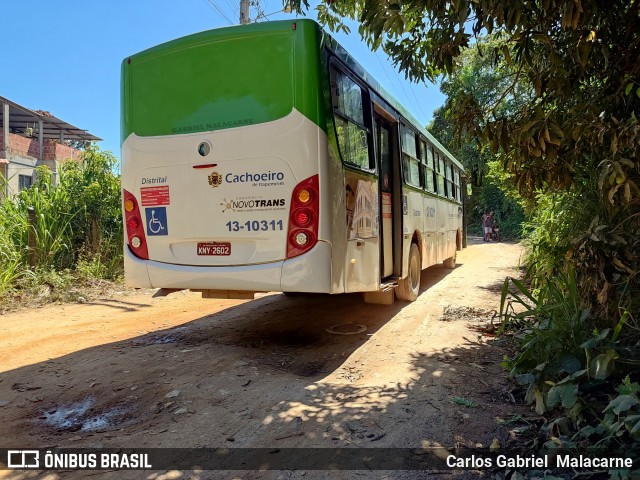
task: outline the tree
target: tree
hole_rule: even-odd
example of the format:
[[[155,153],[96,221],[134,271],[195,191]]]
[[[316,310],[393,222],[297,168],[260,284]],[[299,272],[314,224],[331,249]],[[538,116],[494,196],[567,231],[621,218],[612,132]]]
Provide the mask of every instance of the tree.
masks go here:
[[[102,241],[114,239],[113,243],[118,244],[122,234],[121,205],[121,190],[119,177],[113,171],[118,161],[110,151],[102,151],[95,145],[87,145],[81,154],[82,162],[68,161],[61,164],[60,186],[69,194],[69,210],[74,213],[72,225],[75,234],[74,245],[76,252],[83,248],[93,255],[100,251]]]
[[[334,29],[346,29],[340,18],[347,17],[359,21],[359,33],[372,49],[382,48],[408,77],[416,81],[448,77],[465,67],[463,51],[476,50],[478,61],[491,63],[505,74],[493,79],[480,75],[478,82],[490,81],[481,96],[468,87],[455,92],[456,101],[449,104],[448,118],[457,134],[466,132],[496,155],[505,172],[512,177],[521,195],[533,202],[541,195],[572,191],[576,205],[584,198],[598,209],[597,213],[583,212],[591,222],[579,232],[570,228],[571,238],[564,238],[568,250],[562,260],[573,263],[579,280],[592,301],[596,301],[615,318],[628,307],[635,315],[640,313],[640,257],[638,253],[640,229],[640,95],[640,0],[323,0],[317,8],[319,20]],[[308,8],[307,0],[295,0],[292,5],[301,12]],[[487,44],[479,38],[487,32],[497,41]]]
[[[640,197],[640,135],[636,113],[640,110],[640,31],[639,0],[323,0],[317,8],[319,19],[335,29],[346,29],[340,17],[349,17],[360,22],[359,32],[373,49],[382,47],[409,78],[416,80],[434,79],[442,74],[451,75],[462,52],[473,45],[481,33],[494,33],[504,39],[504,44],[490,53],[513,69],[510,81],[498,86],[498,103],[516,96],[521,82],[528,81],[533,88],[532,101],[507,115],[492,104],[472,97],[458,104],[457,123],[499,151],[506,169],[513,174],[522,192],[531,195],[539,188],[565,188],[572,184],[574,171],[584,168],[599,168],[601,175],[600,183],[610,201],[628,203]],[[308,8],[307,0],[293,0],[293,7],[301,12]]]
[[[476,43],[477,48],[466,48],[456,61],[457,68],[441,82],[440,89],[447,97],[446,104],[434,112],[434,119],[429,129],[465,166],[473,194],[478,195],[488,168],[488,162],[496,160],[496,155],[488,151],[477,138],[464,129],[464,125],[458,121],[458,117],[463,114],[469,103],[488,106],[497,111],[512,113],[530,99],[531,95],[526,86],[517,85],[518,95],[513,98],[504,98],[502,93],[510,84],[513,73],[511,67],[488,53],[499,50],[505,43],[498,36],[486,36],[478,39]]]
[[[441,81],[440,89],[447,97],[445,104],[434,112],[434,119],[428,128],[465,167],[468,183],[471,187],[472,194],[466,205],[469,218],[477,217],[478,222],[470,222],[470,227],[479,227],[480,223],[479,219],[483,211],[494,211],[503,234],[508,237],[520,237],[524,218],[521,199],[513,187],[510,177],[502,172],[496,154],[491,152],[468,132],[455,130],[458,106],[470,97],[484,104],[491,103],[496,105],[496,110],[507,111],[514,111],[531,97],[526,85],[518,85],[519,94],[515,99],[517,103],[499,99],[500,91],[510,80],[512,72],[510,67],[494,60],[492,55],[480,54],[481,48],[465,49],[457,61],[457,69]],[[499,37],[485,36],[478,40],[485,52],[492,51],[504,44]]]

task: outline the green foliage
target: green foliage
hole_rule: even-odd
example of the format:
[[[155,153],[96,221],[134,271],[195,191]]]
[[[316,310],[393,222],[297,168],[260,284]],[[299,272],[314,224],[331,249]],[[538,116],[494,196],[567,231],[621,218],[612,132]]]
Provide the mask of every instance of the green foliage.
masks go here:
[[[591,445],[595,447],[605,448],[610,451],[616,450],[625,452],[628,457],[637,458],[640,450],[640,385],[636,382],[632,383],[630,377],[626,376],[615,388],[615,393],[611,395],[611,399],[602,410],[594,413],[599,421],[596,426],[587,424],[578,429],[565,441],[571,446],[578,446]]]
[[[513,330],[520,347],[514,358],[504,358],[503,366],[509,370],[516,381],[526,389],[525,401],[535,405],[536,412],[541,415],[551,415],[555,418],[543,429],[550,439],[544,446],[551,449],[560,445],[566,448],[605,447],[609,449],[621,449],[630,455],[640,447],[640,386],[630,381],[629,372],[637,371],[640,366],[637,348],[630,357],[623,334],[629,315],[627,310],[614,329],[598,327],[607,320],[595,316],[583,298],[574,272],[570,267],[567,273],[548,278],[535,293],[515,278],[505,280],[501,299],[500,314],[504,320],[501,331]]]
[[[469,219],[468,232],[473,235],[484,236],[481,218],[483,213],[493,211],[495,220],[500,227],[502,239],[521,239],[523,232],[523,226],[526,221],[522,200],[517,193],[513,191],[511,184],[501,171],[498,162],[490,161],[483,166],[485,171],[480,182],[472,189],[472,193],[465,205]],[[465,156],[458,156],[463,165],[467,165]]]
[[[35,250],[36,264],[49,267],[56,265],[66,265],[70,260],[71,251],[70,238],[70,226],[74,213],[65,207],[70,203],[69,191],[52,186],[52,176],[49,169],[45,166],[38,166],[35,173],[36,180],[31,188],[21,191],[16,198],[16,214],[22,217],[20,235],[20,244],[26,247],[29,229],[33,229],[35,237]],[[29,208],[33,208],[35,222],[29,227]],[[28,255],[27,248],[21,250]]]
[[[503,287],[500,310],[500,315],[504,320],[501,332],[508,328],[514,329],[521,348],[514,358],[504,363],[515,377],[526,380],[529,385],[535,376],[539,381],[538,386],[541,390],[544,383],[557,380],[557,375],[569,374],[574,380],[584,375],[595,380],[606,380],[614,374],[616,361],[620,359],[620,346],[624,344],[623,328],[628,318],[628,310],[613,329],[601,327],[606,319],[596,317],[581,294],[574,271],[570,268],[567,274],[559,274],[546,280],[536,292],[532,291],[517,279],[507,278]],[[617,374],[629,367],[620,364]]]
[[[458,396],[454,396],[453,398],[452,396],[452,402],[456,404],[464,406],[468,408],[477,408],[479,405],[475,402],[472,400],[467,399],[463,397]]]
[[[577,273],[578,286],[586,302],[604,317],[609,317],[609,327],[615,325],[624,310],[629,311],[633,319],[628,326],[634,328],[640,306],[640,229],[640,218],[631,214],[628,208],[617,208],[600,195],[592,180],[586,178],[573,190],[562,192],[539,193],[535,200],[536,208],[532,210],[530,221],[526,224],[528,255],[527,262],[530,266],[530,279],[534,287],[549,278],[565,270],[568,263]],[[640,328],[628,330],[629,335],[640,338]]]
[[[578,368],[568,368],[568,365],[580,365],[586,361],[581,345],[589,339],[592,319],[591,312],[580,296],[576,281],[575,271],[570,270],[566,275],[561,274],[552,279],[547,279],[537,293],[530,292],[518,279],[506,279],[501,300],[501,315],[504,319],[503,329],[512,324],[518,328],[517,338],[522,346],[518,354],[509,364],[512,374],[517,375],[533,371],[539,372],[541,380],[546,381],[550,372],[560,369],[573,374]],[[510,291],[510,284],[516,290]]]
[[[55,291],[68,289],[68,285],[61,280],[70,276],[69,271],[77,272],[86,281],[89,277],[114,279],[120,277],[122,270],[122,227],[120,209],[120,180],[113,172],[116,160],[109,152],[101,152],[96,146],[90,146],[83,153],[81,162],[67,161],[60,165],[58,185],[54,185],[50,170],[44,166],[36,168],[36,180],[31,188],[3,201],[0,210],[0,292],[12,289],[28,289],[40,284],[48,284]],[[29,235],[31,231],[34,241],[33,250],[29,248]],[[28,266],[31,257],[35,266]]]
[[[502,238],[520,239],[522,235],[524,223],[526,219],[523,206],[523,201],[513,187],[510,177],[502,172],[501,167],[497,161],[491,161],[487,163],[488,170],[483,185],[479,189],[475,204],[475,211],[476,225],[481,226],[480,218],[483,212],[493,211],[495,219],[500,228]]]
[[[10,240],[14,235],[13,231],[15,227],[4,225],[0,225],[0,292],[5,290],[11,286],[20,275],[20,268],[22,260],[21,253]]]
[[[493,59],[506,74],[494,85],[494,94],[483,96],[467,95],[457,104],[455,117],[458,123],[500,154],[500,161],[514,177],[523,195],[530,195],[540,188],[565,188],[573,183],[574,174],[595,158],[601,178],[603,193],[613,202],[629,203],[640,196],[640,136],[636,113],[640,110],[640,63],[637,50],[640,28],[639,1],[617,0],[604,3],[585,0],[547,0],[540,2],[516,0],[481,0],[454,2],[435,0],[412,0],[400,2],[388,2],[365,0],[323,0],[318,7],[318,18],[334,29],[344,28],[339,17],[349,17],[360,22],[359,32],[372,49],[383,48],[406,75],[413,80],[433,80],[441,74],[451,75],[459,69],[458,60],[468,48],[483,50],[482,56]],[[501,39],[502,45],[486,45],[477,38],[485,32]],[[294,0],[292,4],[299,12],[308,7],[307,0]],[[500,108],[504,105],[513,105],[519,108]],[[528,98],[521,99],[524,91]]]
[[[520,238],[525,217],[522,205],[523,201],[514,185],[512,176],[504,172],[501,163],[497,161],[497,155],[481,145],[471,133],[460,129],[456,118],[458,105],[466,101],[467,97],[478,98],[486,103],[490,97],[499,104],[497,108],[513,110],[517,106],[498,101],[499,86],[505,83],[505,69],[495,63],[486,55],[480,55],[478,50],[467,49],[460,57],[457,70],[450,76],[441,82],[441,91],[447,95],[445,105],[436,111],[429,129],[465,167],[467,182],[471,187],[471,194],[466,204],[470,233],[482,236],[483,230],[480,219],[484,212],[493,211],[503,238]],[[502,39],[488,37],[482,40],[492,46],[503,45]]]
[[[526,241],[528,258],[526,263],[530,265],[530,278],[534,286],[545,279],[553,277],[558,271],[563,269],[565,262],[565,258],[571,246],[571,240],[579,228],[580,220],[574,216],[582,213],[579,200],[575,195],[569,192],[557,192],[559,193],[539,194],[536,199],[537,208],[533,210],[529,222],[524,225],[528,235]]]

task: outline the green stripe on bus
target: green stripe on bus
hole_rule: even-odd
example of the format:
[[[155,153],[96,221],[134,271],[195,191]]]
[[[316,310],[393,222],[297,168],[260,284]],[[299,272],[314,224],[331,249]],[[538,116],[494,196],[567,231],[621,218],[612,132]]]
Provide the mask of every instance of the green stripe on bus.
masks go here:
[[[312,20],[295,20],[263,23],[216,29],[184,37],[155,47],[125,59],[122,64],[122,108],[121,139],[122,143],[131,133],[141,136],[158,136],[184,134],[225,129],[273,121],[284,117],[295,109],[324,130],[326,126],[321,86],[320,57],[320,27]]]

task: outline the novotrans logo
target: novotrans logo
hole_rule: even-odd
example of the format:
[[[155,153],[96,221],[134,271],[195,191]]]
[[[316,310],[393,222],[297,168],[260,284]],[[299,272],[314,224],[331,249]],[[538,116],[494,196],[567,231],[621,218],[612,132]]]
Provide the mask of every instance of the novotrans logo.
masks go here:
[[[263,199],[262,197],[239,197],[239,198],[227,200],[225,197],[220,205],[223,207],[222,212],[229,210],[233,212],[269,211],[272,210],[285,210],[286,199],[282,198]]]

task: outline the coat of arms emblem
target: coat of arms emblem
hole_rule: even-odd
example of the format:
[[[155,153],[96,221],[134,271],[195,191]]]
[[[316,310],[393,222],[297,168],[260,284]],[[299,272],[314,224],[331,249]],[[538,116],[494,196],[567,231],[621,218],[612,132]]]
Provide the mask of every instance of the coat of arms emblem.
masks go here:
[[[217,172],[212,172],[208,177],[208,181],[211,186],[215,188],[222,184],[222,179],[223,179],[222,175]]]

